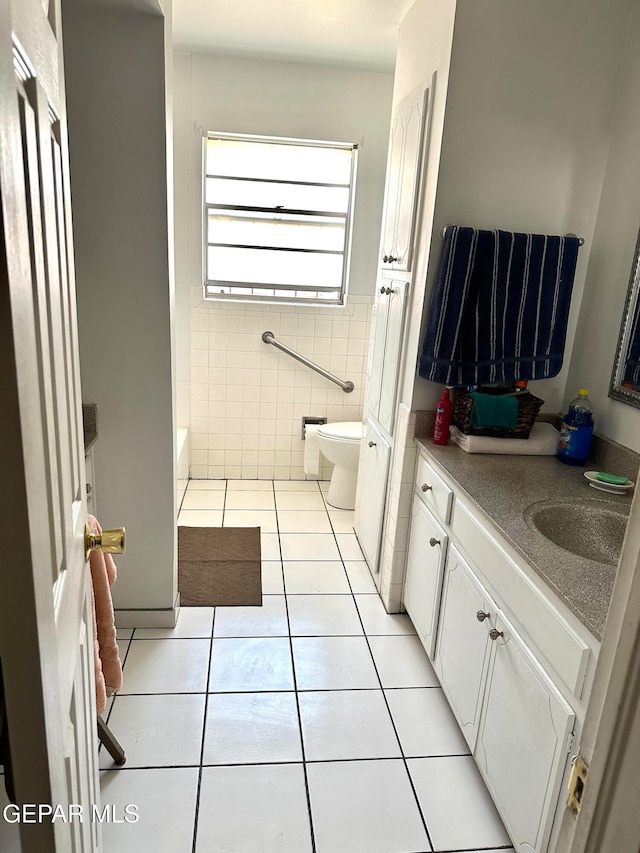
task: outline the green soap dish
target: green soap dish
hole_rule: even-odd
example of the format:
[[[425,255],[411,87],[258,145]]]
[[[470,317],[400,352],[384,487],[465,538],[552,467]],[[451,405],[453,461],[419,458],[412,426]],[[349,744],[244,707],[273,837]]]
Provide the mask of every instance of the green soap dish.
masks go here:
[[[586,471],[583,476],[589,481],[589,485],[593,488],[613,494],[622,495],[628,491],[633,489],[635,484],[626,477],[608,474],[604,472],[590,471]]]

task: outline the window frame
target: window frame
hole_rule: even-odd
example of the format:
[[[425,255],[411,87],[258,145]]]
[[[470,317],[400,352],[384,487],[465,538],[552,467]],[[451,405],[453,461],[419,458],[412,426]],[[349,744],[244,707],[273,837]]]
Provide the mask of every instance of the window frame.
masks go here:
[[[352,254],[353,227],[359,144],[355,143],[250,134],[205,131],[203,135],[201,171],[202,187],[201,205],[202,227],[202,282],[203,298],[205,302],[227,302],[333,307],[345,307],[347,300]],[[268,284],[208,279],[208,252],[209,244],[208,225],[208,210],[221,208],[206,201],[207,179],[222,176],[207,173],[207,144],[210,139],[253,142],[346,150],[351,152],[351,161],[348,202],[344,226],[345,234],[342,253],[342,268],[338,299],[321,299],[322,290],[334,292],[339,291],[337,286],[319,286],[315,288],[290,284]],[[218,286],[263,288],[273,290],[290,290],[295,294],[306,289],[319,295],[311,299],[296,295],[289,297],[285,296],[229,293],[209,293],[208,286]],[[324,182],[300,182],[284,178],[276,183],[291,183],[300,186],[346,186],[343,184],[328,184]],[[271,251],[292,251],[278,247],[240,246],[240,248],[253,248]],[[263,212],[275,212],[275,208],[255,208]],[[314,249],[296,249],[295,251],[314,253]],[[302,211],[302,215],[314,215],[315,211]],[[240,177],[235,180],[252,180]]]

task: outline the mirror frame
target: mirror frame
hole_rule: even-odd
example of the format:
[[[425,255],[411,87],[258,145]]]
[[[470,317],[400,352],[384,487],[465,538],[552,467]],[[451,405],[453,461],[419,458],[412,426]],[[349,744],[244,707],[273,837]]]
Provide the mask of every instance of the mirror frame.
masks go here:
[[[640,232],[639,232],[634,252],[634,257],[623,311],[608,395],[611,398],[640,409],[640,392],[625,389],[619,381],[629,344],[629,335],[634,313],[640,297]]]

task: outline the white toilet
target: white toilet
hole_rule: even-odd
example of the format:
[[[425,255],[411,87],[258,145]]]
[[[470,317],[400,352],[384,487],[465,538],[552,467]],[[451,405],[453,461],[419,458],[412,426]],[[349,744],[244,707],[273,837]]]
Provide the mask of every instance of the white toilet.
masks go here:
[[[363,424],[359,422],[336,422],[320,425],[317,431],[318,445],[321,452],[334,466],[329,489],[327,495],[327,502],[332,506],[342,509],[355,509],[355,503],[357,476],[361,439],[363,434]]]

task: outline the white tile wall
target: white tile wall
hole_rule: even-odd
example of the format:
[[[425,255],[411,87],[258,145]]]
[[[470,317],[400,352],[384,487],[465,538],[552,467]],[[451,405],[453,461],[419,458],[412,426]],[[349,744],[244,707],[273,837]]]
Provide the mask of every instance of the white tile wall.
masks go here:
[[[324,417],[329,421],[353,421],[362,419],[372,299],[365,296],[352,296],[345,308],[305,307],[203,301],[201,287],[191,287],[191,478],[270,479],[305,479],[303,464],[304,443],[301,437],[302,417],[306,415]],[[347,395],[337,386],[260,339],[265,330],[271,330],[278,340],[342,378],[354,382],[355,390]],[[325,461],[319,477],[326,480],[330,475],[330,468]]]

